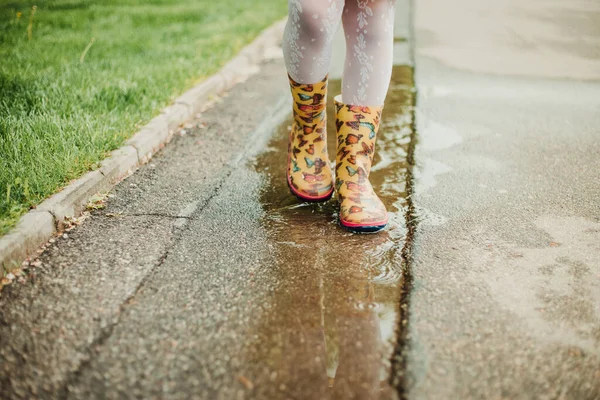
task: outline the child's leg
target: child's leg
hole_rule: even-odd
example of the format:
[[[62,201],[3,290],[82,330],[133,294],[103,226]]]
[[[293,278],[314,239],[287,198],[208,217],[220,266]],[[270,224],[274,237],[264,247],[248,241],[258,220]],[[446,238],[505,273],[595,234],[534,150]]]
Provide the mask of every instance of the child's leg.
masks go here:
[[[293,111],[294,121],[289,135],[287,176],[288,186],[293,194],[305,201],[324,201],[329,199],[333,193],[333,172],[329,161],[327,149],[326,120],[327,78],[331,56],[331,45],[334,34],[339,24],[343,8],[344,0],[288,0],[289,16],[284,36],[283,49],[287,69],[290,76],[290,83],[293,100]]]
[[[289,16],[284,35],[283,46],[283,51],[288,72],[292,79],[298,83],[315,83],[323,79],[328,73],[331,56],[331,44],[333,36],[338,26],[343,8],[344,0],[288,0]]]
[[[343,102],[349,104],[378,106],[383,105],[388,89],[391,75],[393,59],[393,31],[395,0],[346,0],[342,18],[347,47],[346,52],[346,60],[343,77],[342,98]]]

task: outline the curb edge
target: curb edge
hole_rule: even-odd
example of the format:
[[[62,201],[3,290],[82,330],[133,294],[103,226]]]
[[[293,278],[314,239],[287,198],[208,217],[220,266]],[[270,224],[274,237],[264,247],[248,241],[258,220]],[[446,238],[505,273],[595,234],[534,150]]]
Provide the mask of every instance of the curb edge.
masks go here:
[[[0,288],[11,281],[10,272],[20,268],[28,258],[41,253],[39,249],[63,228],[64,217],[79,217],[84,210],[89,199],[98,192],[111,190],[115,185],[136,171],[141,165],[145,164],[158,152],[170,142],[177,128],[211,106],[215,98],[258,71],[258,64],[268,58],[267,50],[280,44],[286,20],[285,18],[276,22],[264,30],[250,43],[243,48],[217,72],[177,97],[174,101],[134,134],[123,146],[113,151],[110,156],[103,160],[99,168],[85,174],[45,200],[20,218],[16,226],[0,239]]]

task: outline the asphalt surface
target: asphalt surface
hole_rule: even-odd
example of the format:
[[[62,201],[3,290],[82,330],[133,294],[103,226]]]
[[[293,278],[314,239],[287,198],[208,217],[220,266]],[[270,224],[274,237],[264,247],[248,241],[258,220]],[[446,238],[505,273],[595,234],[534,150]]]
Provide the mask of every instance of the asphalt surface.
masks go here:
[[[278,125],[285,117],[283,107],[270,107],[268,115],[259,114],[247,104],[262,99],[263,105],[284,104],[287,88],[280,64],[272,63],[245,85],[240,85],[217,107],[206,113],[189,133],[177,139],[149,164],[118,186],[106,209],[94,214],[80,227],[59,240],[41,257],[42,267],[35,271],[33,283],[8,289],[2,296],[1,357],[3,395],[10,398],[25,398],[35,394],[45,398],[63,397],[76,391],[69,387],[85,380],[89,364],[103,353],[100,349],[113,350],[105,344],[140,297],[153,287],[152,277],[162,275],[165,282],[175,276],[183,276],[187,267],[213,274],[216,268],[221,272],[209,279],[189,281],[196,291],[211,298],[211,290],[228,293],[226,274],[245,282],[248,273],[241,274],[233,268],[232,247],[217,241],[212,249],[201,247],[207,243],[196,242],[202,235],[191,228],[190,223],[210,205],[234,170],[240,169],[239,155],[252,153],[258,139],[269,140],[264,128],[269,120]],[[206,240],[214,239],[214,233],[223,230],[230,232],[261,206],[255,201],[248,201],[227,213],[227,224],[202,228]],[[186,257],[174,248],[183,240],[191,241],[189,245],[208,258],[220,251],[220,256],[205,264],[206,258],[181,262],[181,271],[163,269],[166,261]],[[248,260],[258,257],[261,247],[236,240],[240,267],[245,269]],[[155,324],[154,336],[158,341],[162,334],[177,340],[166,328],[169,320],[156,309],[151,317]],[[132,359],[139,359],[144,371],[152,371],[154,362],[160,365],[167,359],[147,358],[145,353],[131,354]],[[199,295],[186,298],[195,311],[210,310]],[[258,183],[246,179],[238,184],[250,195],[258,190]],[[209,331],[186,338],[191,342],[209,336]],[[179,307],[162,295],[160,299],[164,306]],[[238,237],[247,234],[251,227],[246,225],[238,231]],[[171,295],[184,295],[183,288],[177,288]],[[127,351],[116,346],[119,354]],[[145,331],[134,327],[136,334]]]
[[[104,209],[92,213],[84,223],[56,240],[40,258],[41,266],[31,268],[29,282],[5,288],[0,299],[0,398],[51,398],[288,399],[317,398],[396,399],[398,391],[390,384],[401,276],[401,250],[405,244],[406,158],[412,130],[412,67],[396,66],[379,148],[371,176],[391,212],[390,228],[380,235],[352,235],[338,226],[335,201],[320,205],[301,203],[289,193],[285,180],[287,134],[291,119],[291,102],[283,61],[279,58],[264,64],[259,73],[237,86],[183,130],[165,150],[115,188]],[[340,83],[333,73],[329,92],[340,93]],[[401,42],[398,60],[406,61],[406,42]],[[329,135],[331,153],[335,152],[335,135]],[[330,131],[334,131],[335,118],[330,118]],[[337,50],[344,38],[336,38]]]
[[[415,9],[417,110],[416,117],[418,135],[415,198],[419,224],[414,246],[406,371],[407,397],[417,399],[600,399],[600,129],[600,7],[597,2],[499,1],[493,4],[463,0],[451,2],[419,0]]]

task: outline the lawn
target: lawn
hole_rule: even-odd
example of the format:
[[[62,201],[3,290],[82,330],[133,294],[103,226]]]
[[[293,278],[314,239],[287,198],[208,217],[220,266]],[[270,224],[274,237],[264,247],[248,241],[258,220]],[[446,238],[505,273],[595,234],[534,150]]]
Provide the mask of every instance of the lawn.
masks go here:
[[[9,0],[0,2],[0,235],[5,234],[23,213],[57,191],[71,180],[94,168],[112,150],[116,149],[142,125],[154,116],[175,97],[217,70],[263,29],[285,14],[287,2],[283,1],[263,0],[242,1],[238,0],[86,0],[42,0],[35,2]]]

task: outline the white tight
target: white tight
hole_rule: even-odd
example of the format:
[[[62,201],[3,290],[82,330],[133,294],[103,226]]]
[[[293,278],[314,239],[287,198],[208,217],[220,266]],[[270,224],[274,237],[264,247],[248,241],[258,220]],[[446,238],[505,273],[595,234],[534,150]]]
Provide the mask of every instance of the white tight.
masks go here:
[[[342,92],[342,101],[349,104],[378,106],[383,104],[389,85],[393,59],[393,29],[395,0],[288,0],[289,16],[284,35],[283,50],[288,73],[295,82],[302,83],[317,83],[328,73],[331,57],[331,47],[333,36],[342,20],[346,42],[346,56],[344,70]]]

